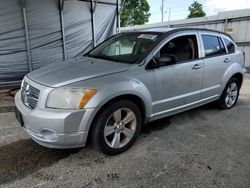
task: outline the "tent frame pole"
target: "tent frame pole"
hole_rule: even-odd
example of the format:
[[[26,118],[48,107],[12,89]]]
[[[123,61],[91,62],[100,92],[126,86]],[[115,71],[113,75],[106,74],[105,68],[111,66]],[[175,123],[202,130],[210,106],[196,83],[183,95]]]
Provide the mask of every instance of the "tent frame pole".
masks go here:
[[[64,0],[58,0],[59,9],[60,13],[60,19],[61,33],[62,39],[63,55],[63,60],[66,60],[67,59],[66,48],[65,32],[64,21],[64,17],[63,13],[64,7]]]
[[[97,1],[95,2],[96,4],[94,5],[94,0],[91,0],[91,17],[92,31],[92,37],[93,47],[97,46],[96,45],[96,38],[95,33],[96,35],[96,31],[95,28],[96,30],[95,25],[95,10],[97,5]]]
[[[117,32],[119,35],[120,31],[120,0],[117,0]]]
[[[30,72],[33,70],[32,65],[31,53],[30,42],[29,34],[28,29],[27,18],[25,4],[24,0],[21,0],[22,11],[23,15],[24,26],[25,32],[26,41],[27,55],[28,59],[29,71]]]

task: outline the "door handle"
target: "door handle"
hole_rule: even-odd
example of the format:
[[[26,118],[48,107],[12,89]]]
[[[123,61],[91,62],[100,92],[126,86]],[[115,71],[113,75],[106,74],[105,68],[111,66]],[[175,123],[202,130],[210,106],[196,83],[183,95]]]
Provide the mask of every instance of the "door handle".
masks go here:
[[[192,68],[192,69],[196,69],[194,70],[202,68],[202,64],[195,64]]]
[[[224,61],[226,63],[230,62],[230,59],[229,58],[225,58]]]

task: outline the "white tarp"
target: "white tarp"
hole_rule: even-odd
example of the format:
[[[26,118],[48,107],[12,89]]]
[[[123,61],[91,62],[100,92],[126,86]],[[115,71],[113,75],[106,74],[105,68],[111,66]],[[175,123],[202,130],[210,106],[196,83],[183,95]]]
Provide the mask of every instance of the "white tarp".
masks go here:
[[[19,0],[10,0],[8,1],[4,0],[0,0],[0,82],[9,82],[22,79],[23,75],[28,72],[27,56],[24,30],[22,13],[21,10]]]
[[[27,18],[27,26],[28,30],[32,64],[32,68],[35,69],[53,62],[63,61],[63,50],[62,33],[60,19],[60,12],[58,6],[58,0],[24,0]],[[0,84],[15,82],[21,80],[25,74],[29,72],[28,54],[26,42],[24,20],[22,11],[21,0],[0,0]],[[93,46],[91,11],[91,1],[65,0],[63,13],[63,17],[65,37],[65,46],[67,58],[72,58],[84,53],[91,49]],[[110,36],[116,33],[116,27],[117,11],[116,0],[107,1],[103,0],[99,0],[94,14],[95,23],[96,39],[97,44],[101,42]],[[101,2],[108,2],[106,4]]]

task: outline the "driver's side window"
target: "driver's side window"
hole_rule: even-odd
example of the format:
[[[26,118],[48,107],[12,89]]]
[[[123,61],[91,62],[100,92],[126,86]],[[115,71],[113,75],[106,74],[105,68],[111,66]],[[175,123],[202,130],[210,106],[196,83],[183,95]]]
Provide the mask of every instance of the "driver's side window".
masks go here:
[[[153,59],[153,62],[157,64],[158,62],[160,66],[164,66],[164,60],[173,61],[171,62],[166,62],[165,66],[177,63],[184,62],[189,60],[193,60],[198,58],[198,47],[196,35],[186,35],[184,36],[176,37],[165,44],[155,55]]]

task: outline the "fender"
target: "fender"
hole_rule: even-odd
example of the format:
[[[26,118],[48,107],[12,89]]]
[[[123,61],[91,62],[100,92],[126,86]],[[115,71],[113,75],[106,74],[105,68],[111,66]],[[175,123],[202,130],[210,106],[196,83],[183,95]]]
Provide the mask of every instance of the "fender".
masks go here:
[[[109,101],[117,97],[124,95],[134,95],[138,97],[143,101],[145,108],[145,113],[146,117],[149,117],[152,113],[152,98],[147,88],[143,83],[136,79],[123,78],[120,79],[116,79],[116,81],[111,83],[106,84],[102,86],[96,87],[99,89],[98,90],[95,96],[87,103],[86,108],[97,108],[99,109],[105,104]]]
[[[122,78],[119,78],[114,81],[114,78],[111,82],[107,82],[107,80],[102,78],[102,80],[98,79],[98,82],[95,78],[95,83],[98,83],[97,89],[97,93],[91,98],[87,104],[86,103],[85,109],[95,109],[93,114],[91,116],[88,121],[87,126],[84,127],[80,126],[83,131],[88,132],[94,119],[99,111],[106,103],[115,98],[124,95],[133,95],[138,97],[143,101],[145,108],[145,113],[146,119],[148,116],[149,118],[152,113],[152,99],[149,91],[145,85],[137,79],[133,79],[121,77]]]
[[[243,69],[242,66],[238,63],[232,63],[227,69],[224,74],[221,81],[221,85],[222,85],[221,89],[221,93],[222,93],[227,83],[233,75],[237,74],[238,73],[242,74],[242,76],[244,75],[245,71],[244,67]]]

